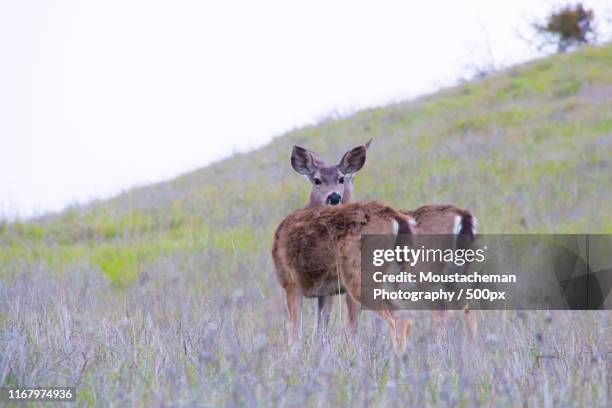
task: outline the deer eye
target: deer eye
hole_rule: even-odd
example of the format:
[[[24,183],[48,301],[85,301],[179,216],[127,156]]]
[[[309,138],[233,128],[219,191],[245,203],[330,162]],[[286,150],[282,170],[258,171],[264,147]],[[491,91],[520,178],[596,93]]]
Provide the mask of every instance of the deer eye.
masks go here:
[[[340,177],[339,179],[339,183],[342,184],[344,184],[345,178],[346,177]]]
[[[317,185],[321,185],[322,183],[322,181],[318,178],[314,178],[314,184]]]

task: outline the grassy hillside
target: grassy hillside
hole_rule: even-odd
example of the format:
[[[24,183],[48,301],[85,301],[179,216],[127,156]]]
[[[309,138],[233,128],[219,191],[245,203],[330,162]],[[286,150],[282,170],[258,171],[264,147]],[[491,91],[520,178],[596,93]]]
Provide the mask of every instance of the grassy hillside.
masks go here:
[[[413,101],[369,110],[288,133],[257,151],[232,157],[169,182],[138,188],[112,199],[29,222],[0,223],[0,353],[0,384],[78,384],[80,401],[95,404],[157,404],[177,398],[185,402],[295,404],[386,402],[399,392],[414,403],[510,402],[522,398],[540,406],[548,397],[563,405],[597,405],[605,400],[607,368],[597,357],[610,322],[609,313],[559,314],[558,320],[539,314],[525,321],[510,313],[483,323],[491,335],[485,339],[489,352],[480,369],[469,370],[477,353],[454,354],[448,344],[428,344],[429,321],[420,319],[411,349],[414,357],[401,366],[387,352],[385,338],[362,336],[369,347],[357,350],[340,339],[346,312],[334,314],[336,337],[322,353],[307,344],[300,365],[286,355],[283,298],[274,277],[269,252],[273,230],[286,214],[305,203],[310,186],[291,169],[288,158],[293,144],[301,144],[318,152],[329,161],[337,161],[345,150],[374,137],[366,165],[356,179],[357,199],[377,198],[399,208],[410,209],[426,203],[453,203],[476,212],[482,232],[503,233],[568,232],[612,233],[612,47],[607,46],[539,60],[474,83],[468,83]],[[538,355],[548,353],[558,356],[540,366]],[[562,392],[553,387],[567,381],[574,387]],[[419,390],[402,391],[405,384],[418,383]],[[576,338],[575,332],[589,333],[589,339]]]

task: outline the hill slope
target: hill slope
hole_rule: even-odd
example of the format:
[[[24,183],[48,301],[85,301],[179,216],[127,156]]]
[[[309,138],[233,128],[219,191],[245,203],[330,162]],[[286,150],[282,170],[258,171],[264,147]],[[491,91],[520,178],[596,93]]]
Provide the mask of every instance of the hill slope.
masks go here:
[[[558,232],[612,232],[612,193],[610,186],[612,138],[612,46],[556,56],[521,66],[480,82],[466,84],[411,102],[364,111],[349,117],[294,131],[249,154],[241,154],[168,182],[136,189],[109,201],[62,213],[31,224],[18,224],[2,227],[5,267],[8,256],[42,257],[53,264],[83,257],[101,266],[113,279],[136,278],[135,259],[153,260],[162,253],[243,250],[252,254],[267,254],[272,230],[286,214],[305,203],[309,185],[289,167],[288,157],[293,144],[302,144],[318,152],[329,161],[337,160],[346,149],[374,137],[366,165],[356,180],[356,196],[362,199],[377,198],[399,208],[410,209],[429,202],[452,203],[471,209],[478,215],[482,231],[511,233]],[[117,266],[104,260],[116,252]]]
[[[309,336],[297,360],[287,351],[283,298],[274,277],[269,251],[274,228],[288,212],[305,204],[310,186],[291,169],[288,158],[293,144],[301,144],[319,152],[327,161],[338,160],[345,150],[374,137],[365,167],[356,178],[356,198],[377,198],[399,208],[410,209],[426,203],[453,203],[475,211],[481,231],[498,233],[573,232],[612,233],[612,46],[555,56],[512,69],[476,83],[469,83],[410,102],[370,110],[289,133],[253,153],[238,155],[172,181],[136,189],[112,199],[26,223],[0,224],[0,385],[43,384],[47,386],[77,384],[79,405],[110,406],[208,405],[307,405],[396,405],[400,396],[406,405],[513,405],[522,400],[528,405],[606,406],[609,313],[524,314],[500,313],[481,321],[483,347],[474,347],[456,330],[450,342],[434,341],[428,319],[416,319],[407,359],[397,362],[389,352],[385,336],[374,336],[381,329],[363,318],[362,347],[354,347],[340,334],[346,314],[335,305],[331,337],[325,348],[310,347]],[[312,327],[312,314],[304,313],[305,327]]]

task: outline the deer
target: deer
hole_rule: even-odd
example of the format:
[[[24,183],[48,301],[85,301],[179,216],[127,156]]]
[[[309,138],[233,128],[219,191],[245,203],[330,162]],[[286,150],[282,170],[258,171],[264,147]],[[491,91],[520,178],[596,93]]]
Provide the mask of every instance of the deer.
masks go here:
[[[347,292],[350,302],[359,306],[361,301],[361,278],[360,274],[361,248],[360,240],[362,234],[372,234],[407,235],[411,233],[410,224],[415,222],[410,216],[377,202],[351,203],[339,206],[327,206],[309,207],[295,211],[281,222],[275,233],[272,253],[278,279],[286,293],[289,322],[289,343],[293,344],[301,331],[298,322],[303,297],[320,299]],[[403,350],[410,328],[410,321],[399,316],[390,309],[376,311],[389,325],[394,350]],[[355,314],[350,323],[356,324]]]
[[[290,161],[294,170],[308,179],[312,186],[305,209],[311,209],[323,206],[333,206],[352,202],[354,176],[365,164],[367,150],[372,142],[371,138],[364,144],[353,148],[345,152],[337,165],[329,165],[315,152],[297,145],[293,147]],[[317,332],[322,333],[328,326],[331,312],[332,296],[338,294],[332,291],[330,294],[323,293],[317,297]],[[358,320],[360,306],[351,297],[347,296],[346,301],[350,323]],[[291,304],[293,294],[287,293],[287,302]],[[282,281],[281,275],[277,266],[277,274]],[[273,258],[275,250],[273,248]]]
[[[355,174],[362,169],[365,163],[367,151],[372,142],[372,138],[364,144],[348,150],[337,165],[329,165],[315,152],[297,145],[293,146],[290,162],[294,170],[305,177],[312,185],[308,201],[304,209],[310,209],[351,203],[353,198],[353,186]],[[417,223],[414,228],[417,233],[464,235],[472,241],[476,233],[476,219],[470,211],[451,205],[426,205],[410,211],[400,211],[404,215],[410,217]],[[342,289],[327,293],[324,291],[317,296],[311,296],[317,298],[317,333],[322,334],[329,324],[332,302],[332,296],[344,293]],[[286,291],[288,312],[291,317],[296,298],[301,306],[301,296],[297,291],[289,290],[282,284],[287,281],[284,276],[286,272],[277,262],[279,248],[275,237],[272,254],[279,283]],[[361,307],[351,296],[346,296],[349,328],[353,336],[356,334]],[[434,316],[441,324],[448,315],[437,311]],[[330,277],[327,283],[330,287],[337,283],[337,278]],[[469,321],[470,333],[475,332],[472,315]]]

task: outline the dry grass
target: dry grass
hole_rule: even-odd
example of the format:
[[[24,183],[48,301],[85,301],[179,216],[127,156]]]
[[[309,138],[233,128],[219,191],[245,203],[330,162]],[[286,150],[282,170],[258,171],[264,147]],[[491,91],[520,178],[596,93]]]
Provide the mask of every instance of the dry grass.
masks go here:
[[[79,405],[110,406],[274,405],[287,406],[355,405],[412,406],[434,405],[451,406],[497,405],[514,406],[608,406],[610,389],[610,312],[488,312],[480,317],[480,334],[475,343],[469,341],[461,319],[456,319],[444,338],[436,342],[427,313],[415,312],[415,329],[406,355],[399,361],[389,350],[385,326],[364,312],[360,339],[356,346],[346,340],[344,317],[336,314],[328,340],[322,345],[312,341],[313,313],[306,307],[303,349],[294,354],[286,347],[284,309],[279,296],[263,298],[258,290],[227,290],[212,279],[179,271],[170,262],[143,281],[120,293],[96,273],[77,270],[55,280],[43,269],[26,273],[0,290],[2,323],[0,338],[3,350],[0,362],[0,382],[4,384],[77,385]],[[200,295],[209,291],[219,294],[213,298]],[[168,277],[168,269],[176,271]]]

